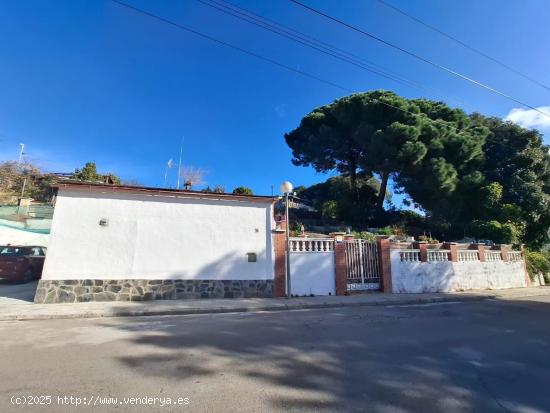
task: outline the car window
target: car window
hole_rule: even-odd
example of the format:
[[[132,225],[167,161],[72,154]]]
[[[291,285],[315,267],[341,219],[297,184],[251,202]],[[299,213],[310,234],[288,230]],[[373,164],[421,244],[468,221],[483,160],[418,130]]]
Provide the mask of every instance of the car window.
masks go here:
[[[24,255],[24,249],[16,247],[5,247],[0,251],[0,255],[9,256],[19,256]]]
[[[43,252],[42,248],[38,247],[33,247],[31,250],[31,254],[29,255],[36,256],[44,256],[44,252]]]

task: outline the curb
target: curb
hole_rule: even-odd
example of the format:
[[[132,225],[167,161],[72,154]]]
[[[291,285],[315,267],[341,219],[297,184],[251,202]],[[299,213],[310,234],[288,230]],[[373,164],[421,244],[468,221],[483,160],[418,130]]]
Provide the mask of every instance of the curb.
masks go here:
[[[109,311],[101,310],[78,313],[58,314],[14,314],[0,315],[0,321],[19,321],[65,319],[92,318],[129,317],[162,316],[188,315],[257,312],[268,312],[313,309],[353,307],[380,306],[394,306],[448,302],[459,302],[482,301],[488,299],[495,299],[499,296],[495,294],[487,294],[476,296],[453,296],[445,297],[417,298],[402,300],[387,300],[356,302],[350,302],[299,304],[285,304],[233,307],[202,308],[198,307],[192,308],[154,310],[142,309],[124,309]]]

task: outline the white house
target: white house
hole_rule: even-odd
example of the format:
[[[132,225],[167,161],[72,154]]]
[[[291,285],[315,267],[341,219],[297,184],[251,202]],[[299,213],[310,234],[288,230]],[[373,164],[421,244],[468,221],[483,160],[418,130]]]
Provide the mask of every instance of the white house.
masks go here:
[[[220,194],[150,188],[67,182],[58,184],[49,246],[42,277],[37,289],[35,303],[120,300],[139,300],[177,298],[244,297],[273,297],[274,267],[274,252],[271,232],[274,227],[273,208],[273,197]]]

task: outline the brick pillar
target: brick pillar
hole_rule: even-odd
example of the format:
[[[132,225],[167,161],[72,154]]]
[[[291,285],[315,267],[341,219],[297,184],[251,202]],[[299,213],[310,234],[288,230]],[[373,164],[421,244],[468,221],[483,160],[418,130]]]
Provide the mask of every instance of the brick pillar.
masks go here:
[[[273,231],[274,255],[274,297],[286,297],[286,269],[285,265],[286,253],[286,240],[285,229],[277,229]]]
[[[378,250],[379,262],[380,280],[381,288],[382,292],[387,293],[392,293],[391,261],[390,246],[390,241],[386,236],[381,236],[376,239]]]
[[[479,260],[480,262],[484,262],[486,261],[485,256],[485,246],[486,245],[477,243],[478,244],[470,244],[469,248],[467,249],[473,250],[477,250],[478,252]]]
[[[426,262],[428,261],[428,257],[427,246],[428,246],[427,242],[423,241],[416,241],[412,243],[413,248],[415,249],[419,249],[420,251],[419,256],[420,254],[420,261],[422,262]]]
[[[346,262],[345,256],[345,252],[346,248],[345,241],[347,239],[353,239],[353,236],[347,235],[343,233],[331,233],[334,239],[334,252],[335,274],[335,287],[336,295],[342,296],[348,294],[347,287]]]
[[[448,260],[452,262],[457,262],[458,260],[458,252],[457,243],[451,242],[446,242],[442,244],[442,249],[446,249],[450,251],[448,255]]]
[[[502,261],[509,261],[508,254],[509,249],[510,249],[508,245],[505,245],[501,244],[497,246],[496,245],[494,249],[496,250],[500,250],[501,256]]]

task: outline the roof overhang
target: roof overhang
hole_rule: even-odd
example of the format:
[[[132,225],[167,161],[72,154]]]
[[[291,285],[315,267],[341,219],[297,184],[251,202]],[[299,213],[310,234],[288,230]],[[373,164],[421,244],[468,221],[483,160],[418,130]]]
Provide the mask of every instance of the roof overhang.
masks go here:
[[[127,185],[115,185],[92,183],[77,181],[63,181],[52,185],[54,188],[86,192],[138,194],[163,197],[178,198],[186,198],[235,201],[257,202],[260,203],[271,204],[277,201],[278,197],[268,196],[244,195],[221,193],[214,193],[197,191],[148,187],[133,186]]]

